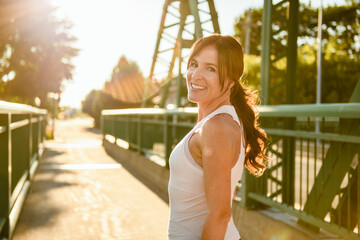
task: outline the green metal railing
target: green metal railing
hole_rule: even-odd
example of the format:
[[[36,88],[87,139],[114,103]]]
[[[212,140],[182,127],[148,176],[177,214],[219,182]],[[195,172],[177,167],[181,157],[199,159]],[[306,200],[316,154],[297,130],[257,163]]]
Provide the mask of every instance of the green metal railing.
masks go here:
[[[102,130],[104,135],[109,135],[127,142],[129,148],[137,151],[140,153],[146,153],[161,156],[166,162],[165,164],[168,168],[168,160],[173,147],[190,131],[197,119],[197,108],[184,108],[173,110],[167,110],[156,108],[153,109],[147,108],[141,109],[113,110],[102,110]]]
[[[359,170],[358,166],[360,151],[360,103],[349,103],[347,104],[293,105],[269,107],[260,107],[261,119],[271,142],[267,154],[273,159],[269,164],[268,169],[262,178],[257,179],[247,174],[246,184],[246,201],[245,206],[256,208],[262,207],[258,203],[278,208],[297,217],[300,224],[307,226],[315,230],[322,228],[347,239],[360,239],[359,226],[360,209]],[[315,124],[320,124],[321,132],[316,132]]]
[[[299,223],[315,230],[324,229],[347,239],[360,239],[359,227],[360,205],[360,173],[358,165],[360,154],[360,103],[341,104],[263,106],[259,107],[262,125],[269,136],[270,142],[268,154],[273,160],[269,162],[268,169],[262,177],[256,178],[245,171],[240,186],[239,196],[241,204],[246,208],[258,209],[271,206],[295,216],[299,219]],[[105,137],[111,136],[115,139],[127,143],[128,148],[143,154],[154,154],[162,157],[168,166],[168,161],[171,150],[190,130],[195,124],[197,120],[197,108],[183,108],[173,110],[151,109],[102,110],[102,130]],[[315,131],[315,124],[321,124],[320,132]]]
[[[23,204],[30,185],[30,182],[33,177],[38,165],[38,160],[43,151],[43,142],[45,134],[46,115],[47,111],[42,109],[38,109],[30,106],[0,101],[0,197],[0,239],[5,238],[10,239],[12,235]]]

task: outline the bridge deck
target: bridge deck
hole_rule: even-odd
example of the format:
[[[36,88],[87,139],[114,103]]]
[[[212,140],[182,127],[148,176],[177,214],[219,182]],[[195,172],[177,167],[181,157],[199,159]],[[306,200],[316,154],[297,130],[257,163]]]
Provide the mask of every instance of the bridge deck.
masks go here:
[[[46,141],[46,148],[25,203],[12,240],[43,239],[161,239],[166,239],[166,232],[168,216],[168,205],[113,159],[107,155],[101,145],[102,137],[100,133],[91,128],[92,122],[90,118],[58,121],[56,125],[55,141]]]

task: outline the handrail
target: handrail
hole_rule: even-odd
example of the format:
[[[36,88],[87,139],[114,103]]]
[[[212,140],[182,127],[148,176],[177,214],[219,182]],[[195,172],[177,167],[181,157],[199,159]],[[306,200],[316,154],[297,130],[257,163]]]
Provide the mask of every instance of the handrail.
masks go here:
[[[258,106],[258,111],[262,117],[301,117],[305,116],[314,117],[336,117],[340,116],[343,118],[360,118],[360,103],[338,103],[336,104],[306,104],[286,105],[264,106]],[[102,115],[135,115],[139,114],[144,115],[190,115],[197,114],[197,107],[190,107],[186,108],[179,108],[170,110],[157,108],[136,108],[122,109],[102,110]]]
[[[146,115],[193,115],[197,114],[198,109],[195,107],[189,107],[187,108],[180,108],[174,109],[168,110],[170,109],[150,108],[138,108],[120,109],[102,110],[102,115],[139,115],[137,114]]]
[[[2,101],[0,101],[0,114],[6,113],[23,114],[31,113],[38,114],[46,114],[47,112],[48,111],[44,109],[40,109],[27,105],[23,104],[13,103]]]
[[[37,168],[39,159],[43,151],[43,144],[45,133],[45,125],[47,110],[43,109],[39,109],[28,105],[0,101],[0,177],[0,208],[0,239],[4,238],[11,239],[18,218],[32,179]]]
[[[267,106],[259,106],[258,108],[259,112],[262,117],[298,117],[302,116],[317,117],[337,117],[341,116],[341,118],[360,118],[360,103],[338,103],[336,104],[303,104],[289,105]]]

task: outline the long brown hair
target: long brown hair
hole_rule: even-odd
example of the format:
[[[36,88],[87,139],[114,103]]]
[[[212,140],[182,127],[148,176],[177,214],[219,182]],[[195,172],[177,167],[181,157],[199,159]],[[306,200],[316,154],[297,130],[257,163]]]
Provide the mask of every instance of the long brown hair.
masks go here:
[[[228,83],[235,82],[231,89],[230,100],[231,104],[235,107],[236,112],[243,126],[243,129],[245,133],[245,162],[244,164],[249,171],[256,176],[260,176],[266,168],[266,163],[269,159],[265,154],[267,146],[267,135],[260,127],[258,121],[258,113],[256,109],[257,101],[258,97],[255,93],[244,87],[240,80],[242,76],[244,68],[243,53],[241,44],[233,37],[219,34],[214,34],[196,41],[192,47],[187,65],[188,69],[191,61],[205,46],[213,45],[217,49],[218,55],[218,64],[220,84],[223,90],[225,83],[225,79],[227,78],[231,81]],[[227,84],[227,89],[230,84]]]

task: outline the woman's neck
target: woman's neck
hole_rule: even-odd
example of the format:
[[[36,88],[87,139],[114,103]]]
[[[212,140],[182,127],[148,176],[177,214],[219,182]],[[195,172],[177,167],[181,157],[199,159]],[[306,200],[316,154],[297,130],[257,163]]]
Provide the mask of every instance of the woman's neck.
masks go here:
[[[199,122],[205,117],[220,107],[226,105],[231,105],[231,103],[229,99],[218,102],[206,103],[198,103],[198,122]]]

